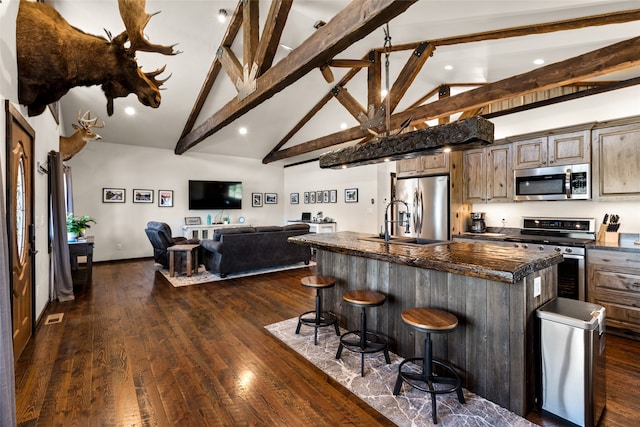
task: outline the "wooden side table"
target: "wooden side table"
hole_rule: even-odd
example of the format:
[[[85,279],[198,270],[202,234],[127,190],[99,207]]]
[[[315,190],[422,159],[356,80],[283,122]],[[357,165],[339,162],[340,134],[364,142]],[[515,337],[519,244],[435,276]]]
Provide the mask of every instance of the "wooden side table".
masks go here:
[[[80,284],[86,287],[91,284],[92,278],[92,260],[94,244],[94,236],[87,236],[86,239],[68,242],[69,253],[73,283]],[[86,257],[86,263],[84,268],[81,268],[77,257]]]
[[[198,265],[198,251],[197,249],[201,246],[198,244],[178,244],[168,248],[169,254],[170,277],[175,277],[175,253],[177,252],[186,253],[186,274],[189,278],[193,273],[197,273]]]

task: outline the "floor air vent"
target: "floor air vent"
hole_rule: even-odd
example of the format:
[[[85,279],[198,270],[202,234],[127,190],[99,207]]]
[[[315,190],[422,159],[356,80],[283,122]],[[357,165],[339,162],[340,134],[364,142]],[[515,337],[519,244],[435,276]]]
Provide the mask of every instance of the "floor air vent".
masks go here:
[[[55,324],[58,323],[62,322],[63,317],[65,313],[58,313],[54,314],[48,315],[45,321],[45,325]]]

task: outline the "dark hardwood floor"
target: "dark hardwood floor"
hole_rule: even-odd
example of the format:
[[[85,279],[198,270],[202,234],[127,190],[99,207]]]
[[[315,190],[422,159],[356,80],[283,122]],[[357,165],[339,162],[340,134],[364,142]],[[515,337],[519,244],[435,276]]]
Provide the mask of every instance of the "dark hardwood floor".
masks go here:
[[[62,322],[50,325],[41,324],[16,366],[17,415],[20,426],[123,426],[288,425],[292,426],[311,425],[393,425],[389,421],[278,341],[264,329],[266,325],[296,316],[314,306],[314,292],[299,285],[300,278],[313,272],[308,268],[224,281],[214,284],[174,288],[157,273],[151,260],[94,264],[93,285],[87,290],[78,290],[76,302],[52,303],[45,314],[64,313]],[[609,335],[607,339],[607,409],[601,426],[632,426],[640,419],[640,343]],[[558,424],[554,420],[534,412],[527,418],[546,427]]]

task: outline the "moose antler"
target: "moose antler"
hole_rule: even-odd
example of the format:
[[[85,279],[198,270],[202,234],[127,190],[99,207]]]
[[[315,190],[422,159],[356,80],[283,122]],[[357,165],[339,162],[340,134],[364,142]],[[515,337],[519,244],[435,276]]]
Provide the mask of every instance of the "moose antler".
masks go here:
[[[133,53],[137,51],[155,52],[167,55],[175,55],[181,53],[181,51],[174,51],[175,44],[170,46],[166,46],[152,43],[144,37],[143,31],[150,19],[159,12],[151,14],[146,13],[144,0],[118,0],[120,14],[125,26],[126,30],[122,35],[126,34],[130,42],[130,46],[129,51]]]

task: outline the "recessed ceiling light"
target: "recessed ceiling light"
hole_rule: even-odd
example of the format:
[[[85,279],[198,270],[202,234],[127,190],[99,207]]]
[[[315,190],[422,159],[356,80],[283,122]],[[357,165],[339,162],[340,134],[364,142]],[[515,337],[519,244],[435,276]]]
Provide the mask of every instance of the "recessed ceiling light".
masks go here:
[[[136,112],[134,108],[130,106],[125,108],[125,113],[130,116],[135,115]]]
[[[386,89],[382,89],[381,92],[381,96],[384,97],[386,96],[388,92],[387,91]]]
[[[453,68],[453,66],[451,65],[445,65],[444,68],[446,70],[452,70]]]
[[[226,21],[228,14],[226,10],[224,9],[219,9],[218,16],[218,21],[221,23],[227,22]]]
[[[532,62],[536,65],[541,65],[545,63],[544,59],[538,58],[540,59],[536,59]]]
[[[346,129],[347,128],[347,124],[344,122],[343,121],[340,125],[341,130],[342,129]]]
[[[247,128],[243,127],[240,127],[238,131],[241,135],[246,135],[248,131],[247,132]]]

